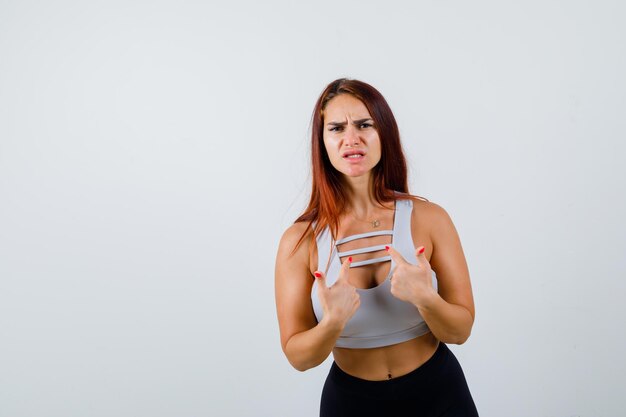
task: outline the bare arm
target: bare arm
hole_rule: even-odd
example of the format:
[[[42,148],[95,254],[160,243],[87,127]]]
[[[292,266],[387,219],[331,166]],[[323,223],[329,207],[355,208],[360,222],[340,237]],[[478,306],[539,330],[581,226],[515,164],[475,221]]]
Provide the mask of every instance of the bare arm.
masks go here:
[[[430,302],[418,308],[422,316],[437,339],[445,343],[463,344],[469,338],[474,319],[469,311],[466,307],[448,302],[441,296],[435,294]]]
[[[318,293],[324,305],[324,317],[318,324],[312,308],[311,298],[312,278],[309,263],[309,238],[305,240],[295,253],[291,253],[305,226],[301,224],[295,224],[285,232],[280,243],[276,261],[275,278],[275,294],[282,349],[291,365],[298,370],[303,371],[321,364],[331,352],[348,319],[358,307],[358,296],[355,289],[345,282],[338,280],[339,285],[333,285],[334,293],[330,295],[331,289],[326,287],[325,277],[320,276],[318,283]],[[330,310],[329,305],[335,307]],[[327,302],[332,298],[332,302]]]

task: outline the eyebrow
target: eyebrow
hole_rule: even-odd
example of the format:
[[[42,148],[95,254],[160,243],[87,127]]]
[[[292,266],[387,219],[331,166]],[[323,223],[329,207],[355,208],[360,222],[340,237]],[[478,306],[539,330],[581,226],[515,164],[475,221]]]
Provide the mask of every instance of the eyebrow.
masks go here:
[[[365,118],[363,119],[359,119],[354,121],[353,123],[354,125],[358,125],[367,121],[372,121],[373,123],[373,119],[369,118]],[[348,123],[346,122],[328,122],[327,125],[336,126],[344,126]]]

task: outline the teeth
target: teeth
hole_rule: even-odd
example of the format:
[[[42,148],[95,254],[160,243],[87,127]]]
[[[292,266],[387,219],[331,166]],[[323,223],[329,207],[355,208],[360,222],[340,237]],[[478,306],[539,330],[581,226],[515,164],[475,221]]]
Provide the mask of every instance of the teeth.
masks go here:
[[[358,154],[355,154],[347,156],[347,158],[359,158],[363,155]]]

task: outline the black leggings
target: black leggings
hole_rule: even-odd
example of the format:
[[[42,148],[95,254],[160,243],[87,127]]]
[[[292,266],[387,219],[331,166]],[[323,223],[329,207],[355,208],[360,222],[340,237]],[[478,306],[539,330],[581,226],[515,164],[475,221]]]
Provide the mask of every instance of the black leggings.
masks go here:
[[[455,356],[444,343],[440,342],[439,346],[431,358],[415,370],[399,377],[381,381],[371,381],[358,378],[344,372],[333,362],[322,391],[320,417],[414,416],[419,417],[478,417],[477,411],[460,365]]]

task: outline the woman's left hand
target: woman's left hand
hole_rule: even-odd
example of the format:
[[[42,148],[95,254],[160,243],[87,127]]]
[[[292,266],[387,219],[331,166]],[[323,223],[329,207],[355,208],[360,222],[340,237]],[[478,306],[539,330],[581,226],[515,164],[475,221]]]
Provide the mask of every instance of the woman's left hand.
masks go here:
[[[421,246],[416,249],[416,255],[419,265],[414,265],[406,261],[401,254],[392,247],[387,248],[389,253],[396,265],[392,274],[391,281],[391,294],[400,300],[414,304],[418,308],[427,304],[437,293],[432,284],[432,272],[431,267],[424,254],[424,247]]]

